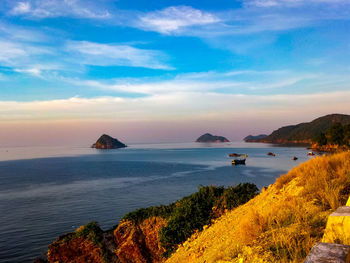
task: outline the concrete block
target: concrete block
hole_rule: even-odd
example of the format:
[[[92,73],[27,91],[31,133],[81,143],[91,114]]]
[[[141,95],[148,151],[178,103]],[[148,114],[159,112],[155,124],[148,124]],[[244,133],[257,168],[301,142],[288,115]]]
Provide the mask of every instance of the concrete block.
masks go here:
[[[328,219],[322,242],[329,243],[336,243],[341,244],[350,245],[350,206],[342,206],[344,207],[339,207],[336,211],[331,214]]]
[[[315,245],[312,249],[304,263],[349,263],[350,261],[350,246],[346,245],[339,244],[325,243],[320,242]]]
[[[347,201],[346,206],[350,206],[350,196],[349,199]]]

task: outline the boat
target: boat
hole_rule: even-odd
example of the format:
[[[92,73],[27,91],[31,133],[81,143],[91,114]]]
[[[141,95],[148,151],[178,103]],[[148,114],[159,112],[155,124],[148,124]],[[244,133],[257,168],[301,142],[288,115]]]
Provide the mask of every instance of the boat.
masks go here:
[[[246,159],[236,159],[232,160],[232,165],[245,165],[245,163]]]
[[[295,161],[299,159],[295,156],[291,159]]]
[[[310,156],[314,156],[316,154],[311,151],[310,152],[309,151],[307,155]]]
[[[268,152],[267,155],[270,156],[276,156],[274,153],[270,152]]]
[[[249,156],[246,154],[242,154],[232,153],[228,155],[230,156],[228,157],[245,157],[245,158]]]

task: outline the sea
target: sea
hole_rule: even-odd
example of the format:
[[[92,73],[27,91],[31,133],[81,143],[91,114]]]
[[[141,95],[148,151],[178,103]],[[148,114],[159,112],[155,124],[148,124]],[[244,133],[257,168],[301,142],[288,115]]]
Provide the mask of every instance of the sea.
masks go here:
[[[104,230],[114,227],[125,214],[139,208],[171,203],[196,191],[200,185],[232,186],[244,182],[252,182],[260,188],[274,183],[275,179],[299,164],[308,160],[307,149],[302,147],[277,147],[273,145],[257,143],[231,142],[217,144],[193,143],[145,144],[135,144],[123,149],[109,150],[99,150],[86,147],[30,147],[0,148],[0,262],[30,262],[46,253],[48,245],[60,235],[73,231],[78,227],[91,221],[97,221]],[[246,165],[232,166],[229,153],[248,154]],[[267,156],[268,152],[276,153],[275,157]],[[297,161],[292,160],[293,156],[299,157]]]

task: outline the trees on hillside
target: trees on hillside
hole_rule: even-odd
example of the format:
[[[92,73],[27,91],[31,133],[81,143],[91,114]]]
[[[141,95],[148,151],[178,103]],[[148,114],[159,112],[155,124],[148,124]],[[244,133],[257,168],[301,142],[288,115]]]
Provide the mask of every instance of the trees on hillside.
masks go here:
[[[327,133],[321,133],[316,137],[314,141],[320,146],[323,146],[328,144],[335,145],[344,146],[342,145],[350,146],[350,124],[344,126],[340,123],[335,123],[325,132]]]

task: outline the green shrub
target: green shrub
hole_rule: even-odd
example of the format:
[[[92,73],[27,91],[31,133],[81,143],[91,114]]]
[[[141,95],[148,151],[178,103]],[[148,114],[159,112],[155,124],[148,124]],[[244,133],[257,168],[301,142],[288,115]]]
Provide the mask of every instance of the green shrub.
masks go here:
[[[138,209],[125,215],[121,220],[131,220],[137,223],[141,223],[145,219],[155,216],[159,216],[168,220],[167,225],[160,230],[160,242],[166,251],[164,255],[168,256],[173,252],[176,247],[190,237],[195,230],[201,231],[205,225],[210,224],[211,220],[216,216],[213,212],[214,206],[221,211],[234,208],[245,203],[258,194],[258,189],[254,184],[248,183],[244,183],[226,188],[222,186],[200,186],[197,192],[183,198],[176,202],[166,206],[162,205],[154,207],[144,208]]]
[[[228,188],[210,186],[204,187],[199,187],[199,191],[179,201],[180,205],[176,206],[170,216],[168,223],[160,232],[160,241],[162,246],[166,249],[165,256],[169,256],[176,248],[180,244],[190,237],[196,229],[197,230],[201,231],[205,225],[208,225],[215,216],[213,212],[213,207],[216,207],[222,210],[225,209],[232,209],[248,201],[258,193],[258,189],[254,184],[247,183]]]

